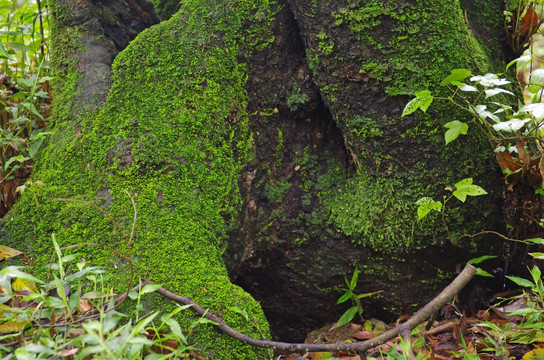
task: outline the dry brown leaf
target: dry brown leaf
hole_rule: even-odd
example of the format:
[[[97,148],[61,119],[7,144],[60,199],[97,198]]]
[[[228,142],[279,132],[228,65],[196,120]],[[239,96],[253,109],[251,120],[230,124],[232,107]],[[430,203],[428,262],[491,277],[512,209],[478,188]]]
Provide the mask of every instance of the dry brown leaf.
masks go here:
[[[522,161],[523,161],[523,165],[524,171],[528,171],[530,166],[531,160],[530,155],[525,149],[525,145],[528,143],[525,141],[518,141],[515,146]]]
[[[496,159],[500,166],[503,171],[507,169],[510,170],[506,172],[515,172],[519,170],[522,165],[517,161],[513,159],[513,157],[506,151],[502,151],[504,152],[499,152],[495,153]]]
[[[65,349],[59,352],[58,355],[58,356],[62,357],[66,357],[75,355],[79,350],[79,348],[73,348],[69,349]]]
[[[197,352],[193,350],[190,350],[190,355],[195,358],[201,360],[206,360],[204,356],[203,356]]]
[[[93,305],[90,300],[89,300],[85,298],[81,298],[78,305],[78,310],[83,313],[87,313],[89,311],[93,309]]]
[[[351,337],[360,340],[367,340],[375,337],[376,335],[370,331],[362,330],[363,331],[359,331],[352,334]]]

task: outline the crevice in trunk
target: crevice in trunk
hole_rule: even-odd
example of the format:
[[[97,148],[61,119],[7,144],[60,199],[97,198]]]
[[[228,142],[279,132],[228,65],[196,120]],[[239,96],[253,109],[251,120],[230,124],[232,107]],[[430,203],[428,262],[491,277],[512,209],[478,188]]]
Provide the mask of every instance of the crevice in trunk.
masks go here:
[[[298,27],[289,6],[285,5],[277,17],[273,44],[250,59],[249,76],[247,87],[249,98],[248,110],[253,114],[249,124],[253,135],[255,157],[243,173],[242,195],[245,200],[243,220],[239,231],[233,234],[225,256],[232,280],[254,296],[261,304],[268,318],[274,337],[283,340],[302,341],[306,333],[325,323],[336,320],[339,313],[323,309],[324,303],[334,307],[334,297],[327,296],[314,285],[305,283],[308,268],[302,264],[313,259],[303,259],[297,254],[312,253],[317,257],[322,257],[321,238],[327,231],[327,214],[319,200],[320,183],[325,179],[333,179],[332,174],[344,174],[352,169],[342,135],[314,84]],[[331,245],[336,242],[350,243],[345,239],[339,239],[339,234],[331,233],[329,237]],[[344,280],[339,276],[339,284]]]

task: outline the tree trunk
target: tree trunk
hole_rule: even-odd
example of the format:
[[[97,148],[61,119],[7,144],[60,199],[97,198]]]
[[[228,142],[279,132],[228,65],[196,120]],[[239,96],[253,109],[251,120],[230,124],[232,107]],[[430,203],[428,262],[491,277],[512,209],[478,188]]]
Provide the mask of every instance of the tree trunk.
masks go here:
[[[258,113],[250,121],[255,147],[255,158],[246,169],[242,188],[245,200],[244,222],[237,236],[245,242],[230,242],[231,272],[234,279],[261,301],[275,334],[284,339],[301,339],[308,330],[339,318],[346,307],[332,305],[340,295],[338,290],[357,265],[362,268],[358,293],[385,290],[386,296],[368,300],[364,314],[386,317],[412,311],[414,305],[429,299],[453,274],[457,265],[474,256],[478,250],[490,251],[482,238],[470,243],[450,244],[438,213],[431,221],[417,222],[415,201],[426,195],[438,200],[449,193],[443,189],[471,176],[491,194],[454,205],[447,211],[447,219],[454,242],[462,233],[496,228],[499,219],[497,179],[499,175],[487,142],[474,128],[471,134],[445,147],[443,124],[454,119],[467,119],[467,115],[443,103],[434,102],[428,113],[401,118],[404,105],[419,90],[436,87],[451,69],[465,67],[478,74],[503,69],[504,59],[498,39],[502,32],[501,1],[487,2],[483,11],[479,2],[462,9],[457,2],[443,2],[431,5],[416,5],[408,1],[333,1],[317,2],[292,0],[286,3],[276,20],[274,44],[252,56],[248,84],[250,112]],[[486,14],[485,20],[475,19],[479,32],[465,24],[465,8],[468,20],[473,13]]]
[[[462,233],[495,228],[499,219],[497,173],[487,142],[475,132],[445,147],[442,124],[467,116],[444,104],[434,104],[427,113],[401,118],[402,108],[415,92],[436,86],[453,68],[471,68],[475,74],[495,70],[504,64],[498,37],[502,0],[469,3],[466,18],[458,1],[437,1],[430,6],[411,1],[277,1],[228,2],[186,0],[172,18],[144,31],[116,56],[109,88],[107,31],[94,17],[65,22],[76,15],[80,2],[59,1],[54,7],[57,20],[55,64],[65,81],[55,100],[54,138],[38,159],[33,179],[43,181],[38,207],[32,193],[27,191],[9,215],[2,232],[13,246],[30,248],[37,264],[49,261],[51,232],[64,244],[99,242],[127,251],[126,242],[109,220],[94,208],[53,198],[78,199],[97,202],[129,234],[132,221],[131,203],[123,191],[130,191],[138,207],[136,232],[130,248],[138,273],[174,292],[187,296],[223,315],[228,324],[255,336],[254,327],[226,306],[242,307],[258,319],[259,329],[266,334],[269,329],[258,303],[230,281],[228,275],[261,302],[276,337],[299,341],[309,329],[334,320],[346,309],[334,304],[345,279],[357,265],[363,270],[357,292],[385,290],[383,297],[368,301],[368,314],[399,314],[431,298],[451,277],[456,266],[482,248],[489,251],[484,242],[450,244],[438,216],[418,223],[414,203],[421,196],[441,199],[447,187],[468,176],[491,194],[448,209],[447,219],[454,242]],[[265,354],[241,345],[205,327],[194,339],[213,359],[246,359],[264,358]],[[91,247],[82,250],[90,260],[107,266],[118,265],[121,285],[127,278],[126,265],[107,252]],[[86,73],[86,59],[105,67],[99,75]],[[477,27],[471,28],[471,15],[487,14]],[[86,56],[92,48],[103,56]]]

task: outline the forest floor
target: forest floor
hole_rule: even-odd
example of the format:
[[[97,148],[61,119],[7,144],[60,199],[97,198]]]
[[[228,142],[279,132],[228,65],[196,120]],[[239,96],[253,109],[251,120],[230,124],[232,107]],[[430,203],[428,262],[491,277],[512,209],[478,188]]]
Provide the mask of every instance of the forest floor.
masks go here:
[[[528,307],[525,295],[514,295],[510,293],[494,295],[494,304],[488,308],[479,311],[473,316],[466,316],[453,305],[449,304],[444,306],[438,315],[441,321],[434,321],[429,328],[425,322],[413,331],[411,342],[412,359],[516,359],[531,360],[544,359],[544,339],[536,329],[528,329],[524,317],[507,315],[515,311],[522,311]],[[321,343],[354,342],[368,340],[391,328],[397,326],[408,319],[407,315],[398,319],[396,323],[387,324],[375,319],[357,322],[352,322],[340,327],[331,324],[308,334],[305,343]],[[398,337],[367,351],[367,359],[409,359],[411,354],[403,353],[403,347],[406,352],[406,343]],[[306,353],[276,354],[275,360],[302,360],[306,359],[317,360],[339,359],[346,360],[361,360],[360,356],[354,353],[344,352],[318,352],[316,353]],[[540,322],[535,326],[544,329],[544,323]]]

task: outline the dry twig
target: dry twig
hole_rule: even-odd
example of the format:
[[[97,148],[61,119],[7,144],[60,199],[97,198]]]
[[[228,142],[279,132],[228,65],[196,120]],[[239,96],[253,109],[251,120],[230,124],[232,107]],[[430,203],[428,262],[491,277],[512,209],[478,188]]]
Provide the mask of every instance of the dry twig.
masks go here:
[[[200,315],[218,324],[217,327],[223,332],[231,337],[251,345],[259,347],[270,348],[277,350],[284,350],[292,352],[352,351],[356,352],[363,358],[367,350],[384,343],[400,335],[410,334],[413,329],[424,321],[454,298],[460,291],[472,278],[476,273],[476,268],[468,263],[458,276],[437,296],[417,312],[408,320],[401,325],[391,329],[376,337],[365,341],[349,343],[319,344],[290,343],[256,339],[235,330],[225,324],[221,318],[209,312],[188,297],[177,295],[161,287],[156,292],[169,300],[191,306],[194,311]],[[146,279],[142,279],[142,285],[154,283]]]

